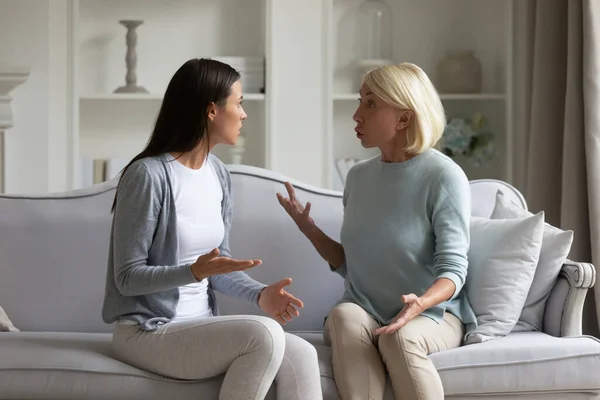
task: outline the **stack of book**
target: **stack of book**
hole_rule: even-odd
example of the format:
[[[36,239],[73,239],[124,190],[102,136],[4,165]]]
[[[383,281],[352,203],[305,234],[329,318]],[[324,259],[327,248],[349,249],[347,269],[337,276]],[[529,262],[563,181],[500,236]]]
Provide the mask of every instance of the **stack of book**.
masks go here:
[[[256,94],[265,92],[265,57],[224,57],[212,57],[212,59],[226,63],[238,71],[241,75],[242,92]]]

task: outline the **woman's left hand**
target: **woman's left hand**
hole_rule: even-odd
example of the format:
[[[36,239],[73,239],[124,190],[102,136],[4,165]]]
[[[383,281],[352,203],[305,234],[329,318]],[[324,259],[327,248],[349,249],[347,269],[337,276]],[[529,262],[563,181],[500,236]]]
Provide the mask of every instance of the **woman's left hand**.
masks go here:
[[[277,320],[280,324],[285,325],[287,321],[291,321],[293,317],[299,316],[298,308],[303,308],[303,302],[297,298],[288,293],[284,288],[292,283],[292,278],[287,278],[266,287],[260,293],[258,302],[260,308],[264,310],[267,314]]]
[[[389,325],[380,327],[373,332],[377,335],[382,334],[391,334],[397,331],[406,325],[410,321],[417,316],[420,315],[424,308],[422,300],[416,295],[411,293],[411,294],[401,296],[404,306],[396,317],[392,321]]]

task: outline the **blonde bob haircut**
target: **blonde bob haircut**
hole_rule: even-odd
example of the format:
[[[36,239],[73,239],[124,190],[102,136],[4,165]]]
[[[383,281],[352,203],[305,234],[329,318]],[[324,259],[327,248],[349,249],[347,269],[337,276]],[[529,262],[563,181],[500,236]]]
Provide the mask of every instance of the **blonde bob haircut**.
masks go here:
[[[363,83],[376,95],[388,104],[401,109],[408,109],[414,111],[414,118],[407,130],[406,144],[405,151],[411,154],[419,154],[435,146],[442,137],[446,124],[446,117],[444,109],[436,89],[424,71],[416,65],[409,63],[400,63],[402,64],[378,67],[367,72],[363,79]]]

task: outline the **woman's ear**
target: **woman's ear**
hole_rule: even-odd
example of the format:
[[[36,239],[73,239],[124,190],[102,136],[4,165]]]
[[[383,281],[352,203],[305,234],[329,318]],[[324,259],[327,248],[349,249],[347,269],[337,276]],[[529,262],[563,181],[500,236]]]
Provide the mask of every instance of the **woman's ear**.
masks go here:
[[[215,103],[213,102],[211,102],[208,107],[207,110],[207,115],[209,120],[212,121],[213,121],[217,114],[217,108]]]
[[[411,124],[414,119],[415,113],[411,110],[402,110],[402,111],[398,119],[397,129],[402,130],[406,128]]]

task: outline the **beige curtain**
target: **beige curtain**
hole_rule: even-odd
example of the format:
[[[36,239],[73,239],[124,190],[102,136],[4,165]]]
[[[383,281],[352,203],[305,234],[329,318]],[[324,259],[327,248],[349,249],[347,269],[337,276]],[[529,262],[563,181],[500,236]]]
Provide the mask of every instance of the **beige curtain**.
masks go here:
[[[517,175],[514,183],[525,195],[532,211],[545,210],[547,222],[562,228],[575,230],[575,238],[569,259],[590,262],[600,267],[600,112],[600,0],[517,0],[515,4],[515,93],[516,143],[515,154]],[[600,305],[600,289],[589,291],[584,312],[584,332],[599,337]]]

